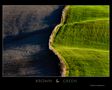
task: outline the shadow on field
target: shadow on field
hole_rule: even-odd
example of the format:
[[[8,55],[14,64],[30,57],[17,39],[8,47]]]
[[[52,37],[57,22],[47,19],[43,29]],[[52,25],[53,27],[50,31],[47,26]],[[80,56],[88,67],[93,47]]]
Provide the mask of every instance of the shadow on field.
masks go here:
[[[4,23],[3,29],[4,33],[3,42],[3,76],[60,76],[60,71],[59,60],[57,56],[55,56],[53,52],[49,50],[48,45],[49,37],[54,27],[59,23],[60,23],[62,8],[63,10],[64,6],[54,6],[52,5],[44,7],[42,6],[38,6],[37,4],[37,7],[42,8],[50,7],[50,8],[59,7],[52,10],[52,8],[50,14],[44,14],[42,17],[42,11],[38,11],[41,12],[41,13],[37,15],[37,16],[30,13],[26,13],[19,9],[22,12],[17,14],[20,14],[18,15],[12,15],[13,17],[11,20],[11,14],[9,20],[10,21],[4,20],[9,18],[7,16],[11,13],[5,14],[4,15],[4,19],[3,25]],[[37,22],[37,26],[33,25]],[[36,28],[32,28],[32,25],[36,26],[34,27]],[[36,17],[38,17],[38,18],[36,21]],[[28,14],[29,15],[24,15],[24,14]],[[12,21],[12,27],[11,24],[10,24]],[[13,12],[13,8],[11,12]],[[44,11],[46,10],[41,9]],[[23,20],[23,22],[20,21]],[[15,30],[15,33],[13,31]],[[9,28],[11,27],[12,29]],[[15,28],[17,29],[16,31]],[[47,9],[49,10],[51,9]],[[41,17],[43,18],[40,18]]]

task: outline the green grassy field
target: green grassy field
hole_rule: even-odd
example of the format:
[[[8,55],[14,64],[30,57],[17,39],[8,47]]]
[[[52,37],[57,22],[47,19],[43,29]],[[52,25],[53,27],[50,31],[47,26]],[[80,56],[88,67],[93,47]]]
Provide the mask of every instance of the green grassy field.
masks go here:
[[[64,20],[64,24],[58,29],[55,35],[52,46],[65,60],[68,65],[69,69],[69,73],[68,76],[87,77],[108,77],[109,75],[109,6],[107,5],[84,5],[70,5],[72,6],[68,6],[68,10],[66,14],[66,19]]]

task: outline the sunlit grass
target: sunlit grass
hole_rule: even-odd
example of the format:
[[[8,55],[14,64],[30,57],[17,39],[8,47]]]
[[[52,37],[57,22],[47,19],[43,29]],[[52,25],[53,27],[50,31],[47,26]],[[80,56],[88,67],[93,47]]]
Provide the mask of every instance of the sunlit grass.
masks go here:
[[[94,76],[109,76],[109,51],[107,50],[90,49],[86,48],[72,48],[74,47],[70,48],[71,47],[56,46],[59,48],[55,48],[60,54],[61,55],[64,57],[69,66],[69,76],[89,76],[87,77]]]
[[[68,12],[67,11],[67,16],[65,22],[59,29],[55,35],[53,45],[52,45],[66,61],[69,67],[69,76],[82,76],[86,77],[86,76],[105,77],[109,76],[109,36],[109,6],[105,5],[96,5],[98,6],[92,5],[91,6],[89,5],[85,6],[81,5],[73,5],[75,6],[70,6]]]

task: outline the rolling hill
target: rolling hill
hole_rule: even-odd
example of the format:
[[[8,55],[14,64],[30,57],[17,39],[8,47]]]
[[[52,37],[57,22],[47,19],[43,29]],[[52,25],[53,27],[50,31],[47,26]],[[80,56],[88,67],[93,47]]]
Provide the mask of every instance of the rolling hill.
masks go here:
[[[50,43],[50,47],[55,50],[54,52],[56,53],[65,64],[66,70],[65,76],[85,77],[108,77],[109,75],[109,6],[107,5],[68,5],[70,6],[66,6],[63,12],[62,19],[61,23],[58,25],[57,26],[52,33]]]

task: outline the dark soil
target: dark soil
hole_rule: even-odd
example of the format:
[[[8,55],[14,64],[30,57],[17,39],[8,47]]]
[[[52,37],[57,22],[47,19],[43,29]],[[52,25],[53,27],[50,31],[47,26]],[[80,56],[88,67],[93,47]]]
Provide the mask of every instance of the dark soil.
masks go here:
[[[6,5],[4,6],[3,7],[3,61],[3,76],[9,77],[10,76],[38,76],[60,76],[60,71],[59,60],[57,56],[55,56],[53,52],[49,50],[48,45],[49,37],[52,31],[57,24],[60,23],[61,16],[62,12],[62,10],[64,6],[56,5],[30,5],[26,6],[22,5]]]

